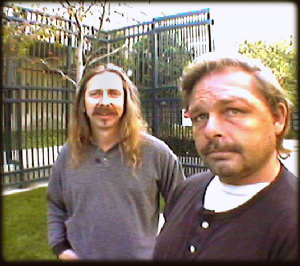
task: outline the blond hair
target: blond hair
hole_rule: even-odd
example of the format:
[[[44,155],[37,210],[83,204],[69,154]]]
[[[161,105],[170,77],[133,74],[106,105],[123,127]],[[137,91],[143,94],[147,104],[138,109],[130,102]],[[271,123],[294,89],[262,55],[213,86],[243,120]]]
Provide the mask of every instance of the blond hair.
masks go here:
[[[102,64],[96,67],[85,74],[81,80],[79,89],[74,99],[71,111],[71,118],[69,128],[68,141],[71,146],[71,163],[73,167],[76,167],[83,158],[84,153],[90,142],[91,130],[89,119],[84,111],[86,86],[89,80],[96,75],[106,72],[110,72],[115,73],[121,77],[123,82],[124,96],[124,112],[120,120],[119,134],[121,141],[120,143],[125,156],[125,160],[128,165],[134,168],[141,164],[141,145],[143,141],[143,133],[147,131],[146,123],[142,117],[140,100],[139,97],[139,91],[126,74],[121,68],[110,63],[108,64]]]
[[[291,151],[283,147],[283,140],[290,127],[291,112],[292,104],[285,92],[270,69],[256,59],[252,59],[240,54],[232,54],[226,55],[214,52],[208,53],[197,59],[193,63],[186,67],[181,78],[181,88],[183,95],[183,100],[185,108],[188,109],[191,95],[195,84],[202,79],[209,73],[221,71],[230,67],[237,67],[251,74],[256,80],[256,88],[259,92],[261,96],[265,99],[268,106],[273,117],[277,116],[279,111],[278,104],[282,103],[286,106],[287,114],[285,126],[283,132],[277,136],[276,147],[279,156],[283,158],[289,155]]]

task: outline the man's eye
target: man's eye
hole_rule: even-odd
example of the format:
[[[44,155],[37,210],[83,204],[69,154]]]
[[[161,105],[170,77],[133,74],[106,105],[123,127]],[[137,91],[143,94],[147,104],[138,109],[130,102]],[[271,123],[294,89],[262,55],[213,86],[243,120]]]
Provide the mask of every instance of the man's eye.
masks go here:
[[[237,115],[243,112],[239,109],[235,108],[231,108],[227,110],[227,113],[230,115]]]
[[[118,91],[111,91],[110,94],[112,97],[116,97],[120,96],[120,92]]]
[[[207,119],[208,118],[208,114],[207,113],[203,113],[201,114],[200,114],[192,118],[191,119],[193,124],[195,124],[203,121]]]
[[[91,92],[88,94],[92,97],[94,97],[98,96],[98,93],[97,92]]]

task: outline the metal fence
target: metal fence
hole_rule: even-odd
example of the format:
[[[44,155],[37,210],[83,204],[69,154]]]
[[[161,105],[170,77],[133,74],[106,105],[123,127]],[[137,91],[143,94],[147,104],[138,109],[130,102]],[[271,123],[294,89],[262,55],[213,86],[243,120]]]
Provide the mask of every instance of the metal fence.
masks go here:
[[[51,167],[66,139],[69,115],[74,89],[68,81],[62,78],[60,74],[34,59],[39,58],[46,59],[51,55],[53,59],[52,63],[57,65],[65,73],[74,77],[75,59],[75,49],[77,45],[76,33],[73,22],[63,19],[53,18],[49,15],[21,8],[16,15],[7,6],[2,19],[2,24],[13,25],[29,21],[31,25],[38,27],[42,24],[47,24],[59,25],[59,34],[42,40],[38,40],[27,49],[25,56],[14,58],[4,54],[3,61],[3,92],[2,119],[3,147],[2,186],[24,186],[29,182],[45,180],[51,175]],[[110,54],[101,61],[115,63],[131,74],[131,78],[139,89],[141,94],[143,114],[153,134],[167,143],[178,156],[182,163],[187,176],[202,171],[206,170],[197,154],[192,138],[191,127],[182,126],[181,105],[181,100],[177,84],[183,69],[190,61],[203,53],[214,50],[214,45],[212,35],[212,22],[208,8],[203,10],[165,17],[155,18],[151,21],[115,30],[101,32],[101,38],[95,38],[96,31],[93,27],[85,26],[85,33],[88,40],[84,45],[86,54],[96,50],[99,55]]]

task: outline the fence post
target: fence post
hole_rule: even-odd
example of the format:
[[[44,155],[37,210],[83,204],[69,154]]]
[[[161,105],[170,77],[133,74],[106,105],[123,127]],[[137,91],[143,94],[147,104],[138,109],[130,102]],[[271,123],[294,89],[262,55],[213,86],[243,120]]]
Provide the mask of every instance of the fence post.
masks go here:
[[[155,19],[153,19],[152,22],[151,43],[151,86],[152,94],[151,92],[152,98],[152,133],[156,136],[158,137],[159,133],[159,123],[158,108],[157,103],[158,105],[157,97],[158,77],[158,69],[157,40],[157,35],[155,31]]]
[[[208,33],[209,39],[208,37],[209,47],[209,51],[207,52],[211,52],[215,51],[214,39],[212,37],[212,29],[211,25],[215,24],[214,23],[214,20],[212,20],[212,24],[208,24]],[[207,19],[210,20],[210,9],[207,14]]]
[[[73,72],[71,72],[72,68],[72,49],[71,45],[68,45],[67,48],[67,72],[69,75]],[[70,104],[66,104],[66,136],[67,138],[69,122],[69,116],[71,115],[70,108],[71,110]],[[72,93],[70,92],[66,92],[67,97],[65,98],[68,100],[72,101]],[[71,86],[73,86],[69,80],[67,80],[67,87],[68,89],[72,89],[73,87]]]
[[[17,143],[16,148],[18,151],[18,159],[20,174],[20,187],[18,188],[25,188],[26,184],[25,180],[25,176],[23,164],[23,160],[22,141],[22,104],[23,103],[19,102],[17,103],[16,104],[16,145]],[[17,90],[16,93],[19,96],[15,97],[18,99],[21,99],[21,90]]]
[[[4,141],[5,145],[6,157],[8,161],[12,161],[12,133],[11,135],[12,129],[12,119],[11,121],[12,113],[12,103],[7,103],[4,105],[8,108],[5,109],[4,116],[4,134],[5,138]],[[6,63],[8,64],[6,66],[7,84],[11,85],[14,79],[13,77],[14,69],[13,59],[8,58]],[[11,99],[13,98],[13,93],[11,89],[8,89],[6,92],[4,89],[4,97]],[[10,69],[10,71],[7,70]]]

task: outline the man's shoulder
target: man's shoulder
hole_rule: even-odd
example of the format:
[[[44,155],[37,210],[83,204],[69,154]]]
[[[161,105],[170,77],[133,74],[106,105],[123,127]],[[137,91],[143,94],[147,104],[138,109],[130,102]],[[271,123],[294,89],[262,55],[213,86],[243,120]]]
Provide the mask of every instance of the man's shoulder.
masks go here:
[[[160,144],[164,145],[165,143],[164,141],[154,136],[147,133],[141,133],[143,137],[145,143],[155,144],[160,145]]]
[[[144,142],[144,147],[151,150],[152,149],[155,151],[161,151],[166,152],[166,151],[170,152],[171,150],[169,146],[162,140],[152,135],[146,133],[142,133]]]
[[[273,196],[277,203],[276,205],[278,206],[282,206],[282,208],[286,209],[290,209],[290,208],[294,209],[297,208],[298,198],[298,188],[299,184],[298,179],[294,174],[284,167],[283,168],[281,172],[281,173],[277,179],[271,187],[271,188],[274,187],[271,191]]]
[[[55,159],[55,164],[57,165],[62,163],[70,157],[71,147],[71,145],[69,143],[65,143],[61,148],[59,152],[56,161]]]
[[[65,143],[62,147],[60,151],[59,152],[59,156],[66,156],[66,154],[69,154],[71,150],[71,146],[70,143]]]
[[[176,213],[180,213],[188,206],[190,206],[195,203],[198,199],[202,198],[203,195],[208,184],[214,175],[211,171],[204,172],[193,175],[182,181],[178,184],[172,196],[170,204],[167,209],[165,214],[167,218],[174,209]]]
[[[185,180],[182,182],[182,186],[190,188],[195,187],[196,184],[198,187],[202,185],[206,185],[211,179],[214,175],[210,170],[203,172],[195,174],[189,177]]]
[[[297,191],[298,186],[298,182],[299,182],[297,177],[284,166],[283,165],[283,169],[281,174],[282,178],[285,180],[287,186],[291,187],[292,190]]]
[[[197,194],[204,190],[212,178],[212,177],[216,176],[209,170],[204,172],[195,174],[191,176],[186,178],[186,179],[179,183],[176,189],[175,194],[180,196],[184,194],[189,195]]]

